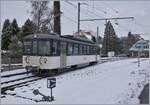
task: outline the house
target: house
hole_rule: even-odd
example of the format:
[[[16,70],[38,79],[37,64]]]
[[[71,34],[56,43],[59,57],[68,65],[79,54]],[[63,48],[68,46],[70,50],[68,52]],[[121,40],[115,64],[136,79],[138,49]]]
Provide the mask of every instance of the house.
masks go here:
[[[122,39],[123,43],[123,52],[127,54],[128,54],[129,50],[132,46],[134,44],[138,41],[142,39],[140,35],[138,34],[134,34],[130,32],[129,32],[127,37],[125,37]]]
[[[141,57],[149,57],[149,41],[147,40],[140,40],[136,42],[129,50],[129,55],[132,57],[137,57],[139,53]]]

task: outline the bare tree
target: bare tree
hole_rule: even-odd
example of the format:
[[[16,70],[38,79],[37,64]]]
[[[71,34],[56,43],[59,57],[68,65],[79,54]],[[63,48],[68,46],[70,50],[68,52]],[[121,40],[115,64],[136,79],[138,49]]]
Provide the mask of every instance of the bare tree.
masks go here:
[[[53,17],[53,13],[52,11],[54,10],[52,10],[48,7],[49,3],[49,1],[31,1],[31,3],[32,11],[31,9],[32,20],[36,26],[36,28],[35,32],[39,33],[40,32],[44,33],[48,33],[53,30],[53,21],[52,23]]]

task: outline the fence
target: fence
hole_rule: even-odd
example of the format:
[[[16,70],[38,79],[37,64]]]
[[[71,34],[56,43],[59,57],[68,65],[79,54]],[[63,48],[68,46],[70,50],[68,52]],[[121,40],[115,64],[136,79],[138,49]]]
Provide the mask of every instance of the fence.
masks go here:
[[[11,57],[5,54],[6,55],[2,55],[1,58],[1,60],[2,64],[11,64],[22,63],[22,57]]]

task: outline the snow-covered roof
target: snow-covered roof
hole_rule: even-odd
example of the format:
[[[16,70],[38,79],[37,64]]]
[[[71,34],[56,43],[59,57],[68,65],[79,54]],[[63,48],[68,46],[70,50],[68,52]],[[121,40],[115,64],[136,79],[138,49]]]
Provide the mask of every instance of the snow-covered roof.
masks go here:
[[[78,36],[83,37],[87,39],[92,40],[93,35],[95,38],[96,34],[96,33],[92,31],[90,31],[80,30],[79,35],[78,32],[74,33],[74,36]]]
[[[149,41],[147,40],[140,40],[134,44],[129,50],[132,51],[140,51],[138,50],[143,51],[149,51]]]

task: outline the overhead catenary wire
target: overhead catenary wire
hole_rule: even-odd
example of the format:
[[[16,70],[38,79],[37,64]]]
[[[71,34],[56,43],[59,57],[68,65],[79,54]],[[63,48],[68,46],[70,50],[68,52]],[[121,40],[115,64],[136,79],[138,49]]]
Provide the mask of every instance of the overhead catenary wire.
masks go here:
[[[106,15],[113,16],[111,15],[115,16],[116,13],[118,15],[121,13],[116,9],[115,9],[107,3],[102,2],[102,4],[107,6],[107,8],[113,11],[114,11],[115,14],[113,14],[106,11],[104,11],[96,6],[99,4],[97,2],[96,5],[93,1],[93,4],[89,4],[89,2],[86,2],[87,4],[88,9],[86,9],[82,8],[82,13],[83,13],[87,15],[86,13],[89,13],[88,15],[89,17],[93,17],[93,15],[97,17],[103,17],[99,14],[104,13]],[[127,26],[121,25],[121,24],[120,22],[118,26],[121,26],[119,27],[128,32],[132,30],[130,29],[128,29]],[[131,23],[139,27],[143,27],[141,26],[148,27],[140,24],[135,20],[131,22],[128,23],[132,24]],[[75,4],[68,2],[68,4],[73,6],[73,7],[77,9],[77,5],[76,7]],[[87,12],[85,13],[84,12],[85,10]],[[118,24],[118,21],[115,23]]]
[[[72,14],[72,11],[70,9],[67,8],[63,8],[68,11],[64,14],[62,14],[66,16],[67,14],[70,15],[66,17],[68,17],[70,21],[73,21],[77,23],[77,20],[74,20],[74,17],[77,17],[77,14],[71,15],[68,14],[68,12]],[[90,24],[89,23],[87,28],[87,25],[82,24],[81,26],[83,26],[85,28],[89,29]],[[65,7],[65,4],[63,4],[64,6]]]

